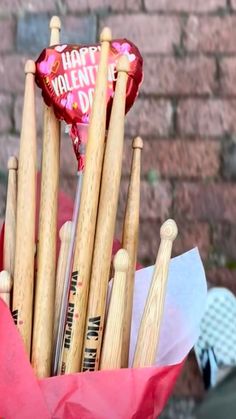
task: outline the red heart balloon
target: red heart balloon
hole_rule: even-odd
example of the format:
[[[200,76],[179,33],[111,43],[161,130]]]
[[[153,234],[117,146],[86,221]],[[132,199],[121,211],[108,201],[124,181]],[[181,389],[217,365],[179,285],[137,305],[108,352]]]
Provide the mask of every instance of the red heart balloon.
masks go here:
[[[53,106],[56,117],[61,120],[65,120],[67,124],[84,123],[88,123],[91,109],[99,60],[100,44],[86,46],[66,45],[58,45],[44,49],[40,55],[36,62],[36,81],[38,85],[42,90],[42,94],[45,101],[48,106]],[[112,40],[109,57],[108,80],[107,105],[107,126],[111,110],[112,100],[114,93],[116,77],[116,63],[119,56],[123,54],[127,55],[130,62],[130,68],[127,86],[126,101],[126,112],[130,109],[137,95],[139,87],[143,77],[142,68],[143,60],[136,46],[130,42],[124,39]]]

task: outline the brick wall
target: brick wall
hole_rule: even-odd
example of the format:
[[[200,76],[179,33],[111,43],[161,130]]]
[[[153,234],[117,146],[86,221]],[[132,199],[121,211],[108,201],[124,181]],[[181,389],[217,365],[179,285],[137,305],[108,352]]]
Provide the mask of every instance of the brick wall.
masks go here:
[[[49,36],[48,23],[52,14],[60,14],[62,21],[62,42],[94,43],[103,25],[110,25],[115,37],[126,37],[136,43],[144,57],[144,82],[138,99],[127,117],[124,167],[117,234],[121,228],[129,168],[131,139],[139,133],[145,141],[143,155],[140,251],[139,256],[144,263],[154,262],[158,242],[158,231],[160,223],[168,216],[174,217],[179,224],[180,232],[174,251],[178,253],[198,245],[207,270],[209,280],[216,284],[225,284],[235,291],[234,270],[236,263],[236,187],[234,183],[236,175],[236,2],[232,0],[155,0],[96,0],[32,1],[2,0],[0,4],[0,53],[1,57],[0,74],[0,132],[1,194],[6,190],[4,186],[7,156],[18,149],[18,140],[21,123],[22,99],[24,84],[23,68],[26,57],[36,58],[41,50],[47,45]],[[75,161],[67,139],[63,139],[62,169],[61,185],[73,195],[75,186],[74,178]],[[39,92],[37,92],[37,119],[39,144],[41,140],[42,103]],[[4,207],[1,203],[1,218],[4,214]]]
[[[26,57],[35,58],[47,44],[49,38],[48,25],[50,17],[54,14],[60,15],[62,20],[62,42],[81,43],[95,42],[103,25],[109,25],[112,29],[114,37],[126,37],[138,45],[144,58],[145,79],[138,99],[127,117],[124,169],[121,191],[117,233],[121,228],[128,178],[131,141],[135,135],[140,134],[145,141],[143,155],[140,247],[139,257],[145,264],[154,262],[158,244],[159,229],[161,222],[169,216],[174,217],[179,225],[179,235],[173,251],[177,254],[198,245],[205,264],[209,281],[216,285],[225,285],[236,292],[235,268],[236,264],[236,150],[236,0],[46,0],[0,0],[0,7],[0,164],[1,217],[3,217],[7,156],[17,152],[21,121],[22,99],[24,84],[23,68]],[[75,186],[74,176],[76,164],[68,139],[63,138],[62,150],[61,186],[73,195]],[[38,92],[37,101],[37,122],[39,143],[41,140],[41,100]]]

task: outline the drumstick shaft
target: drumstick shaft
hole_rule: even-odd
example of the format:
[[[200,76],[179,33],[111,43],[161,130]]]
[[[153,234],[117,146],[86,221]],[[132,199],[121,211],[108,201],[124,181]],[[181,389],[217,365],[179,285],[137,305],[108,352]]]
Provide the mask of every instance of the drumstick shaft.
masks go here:
[[[4,242],[4,269],[9,272],[11,277],[13,278],[14,272],[15,242],[16,226],[16,210],[17,188],[17,175],[18,161],[16,157],[10,157],[8,161],[8,182],[7,193],[6,210],[5,219]]]
[[[58,330],[59,317],[60,309],[62,301],[62,296],[65,278],[67,262],[68,255],[70,243],[72,226],[72,221],[66,221],[61,228],[59,234],[61,242],[57,268],[56,281],[55,301],[54,316],[53,333],[54,351],[55,349],[56,341]]]
[[[126,90],[126,86],[128,77],[129,63],[127,57],[123,56],[119,61],[117,66],[118,74],[112,108],[108,134],[103,169],[100,198],[94,250],[92,268],[88,308],[85,335],[82,365],[82,370],[98,370],[103,330],[107,288],[108,284],[113,240],[121,175],[122,159],[124,135],[124,125]],[[95,354],[92,363],[87,363],[91,353]]]
[[[130,181],[128,192],[127,203],[124,222],[123,232],[122,247],[127,250],[130,260],[129,269],[128,269],[126,285],[126,299],[123,330],[122,357],[122,367],[128,367],[130,336],[133,301],[133,295],[134,281],[137,255],[139,228],[139,218],[140,196],[140,183],[141,161],[141,151],[143,147],[142,138],[138,137],[133,140],[133,154]]]
[[[23,339],[26,351],[30,356],[32,319],[33,287],[34,278],[35,224],[36,188],[36,132],[35,109],[34,77],[35,69],[35,65],[33,61],[27,61],[25,68],[26,78],[21,132],[18,169],[17,215],[16,228],[16,242],[15,251],[14,274],[13,303],[12,309],[13,311],[13,317]]]
[[[173,242],[177,235],[177,227],[175,222],[170,219],[163,224],[160,231],[161,241],[156,260],[155,267],[151,284],[145,306],[139,330],[136,347],[133,364],[133,367],[141,367],[150,366],[154,363],[156,356],[159,340],[161,323],[165,298],[166,285],[167,281],[169,264]]]
[[[44,113],[44,126],[43,139],[42,162],[41,189],[39,220],[38,263],[34,312],[33,340],[32,347],[32,365],[38,377],[45,377],[50,375],[53,342],[53,325],[56,260],[56,245],[57,211],[59,175],[60,132],[60,124],[54,114],[53,109],[45,106]],[[60,19],[55,17],[51,19],[50,26],[52,31],[50,43],[55,44],[59,43]]]
[[[100,369],[108,369],[121,368],[121,355],[123,335],[124,318],[126,294],[126,284],[129,261],[129,257],[127,251],[124,249],[120,249],[115,256],[114,261],[114,267],[115,273],[113,281],[111,295],[108,312],[102,348],[101,360],[100,365]]]
[[[92,251],[93,251],[99,193],[105,138],[106,114],[107,87],[108,71],[108,59],[110,47],[111,35],[111,31],[105,27],[101,34],[101,51],[92,110],[88,134],[88,140],[86,148],[86,160],[81,197],[75,244],[74,260],[72,269],[71,280],[65,330],[61,360],[59,369],[61,373],[70,373],[79,371],[83,342],[83,337],[88,295],[89,283],[91,267]]]

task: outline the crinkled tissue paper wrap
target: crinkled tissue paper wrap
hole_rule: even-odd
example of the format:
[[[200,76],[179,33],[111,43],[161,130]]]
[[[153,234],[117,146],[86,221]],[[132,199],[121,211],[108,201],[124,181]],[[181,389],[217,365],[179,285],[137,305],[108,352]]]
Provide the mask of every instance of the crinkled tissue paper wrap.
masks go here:
[[[159,349],[155,366],[144,368],[131,368],[105,371],[79,373],[37,380],[24,350],[20,336],[14,324],[7,306],[0,299],[0,418],[9,419],[45,419],[49,418],[64,419],[141,419],[156,418],[163,409],[171,393],[182,368],[184,360],[198,338],[200,321],[204,311],[207,290],[204,270],[197,248],[170,260],[169,276],[160,339]],[[136,337],[153,271],[153,266],[136,271],[133,318],[131,337],[130,366],[133,358]]]

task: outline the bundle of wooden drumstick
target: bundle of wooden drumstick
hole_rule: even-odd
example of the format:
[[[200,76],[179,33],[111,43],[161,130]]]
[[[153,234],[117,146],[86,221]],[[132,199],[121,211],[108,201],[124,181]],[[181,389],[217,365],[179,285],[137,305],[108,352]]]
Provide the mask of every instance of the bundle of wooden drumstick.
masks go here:
[[[101,34],[101,51],[92,111],[89,124],[85,166],[79,214],[78,218],[68,297],[66,304],[66,317],[63,329],[63,338],[56,373],[72,373],[80,371],[119,368],[128,366],[134,280],[138,241],[140,189],[140,165],[142,141],[139,137],[134,139],[132,164],[123,231],[122,249],[114,257],[114,276],[107,315],[106,310],[111,258],[121,175],[124,129],[126,89],[129,66],[127,58],[123,55],[116,66],[118,74],[106,142],[106,100],[108,57],[112,31],[105,27]],[[15,323],[22,337],[27,354],[38,377],[46,377],[52,374],[53,357],[58,330],[59,313],[61,309],[63,284],[72,223],[68,222],[60,229],[61,247],[56,269],[56,236],[60,149],[60,122],[54,117],[53,109],[45,106],[43,140],[39,221],[39,233],[37,247],[37,272],[35,268],[36,157],[35,86],[34,80],[35,63],[29,60],[25,67],[25,91],[19,154],[19,159],[10,158],[8,164],[9,172],[5,224],[4,257],[4,270],[0,275],[0,294],[11,307]],[[167,220],[161,227],[161,241],[157,256],[153,277],[141,323],[132,367],[148,366],[154,363],[157,349],[172,245],[178,231],[174,220]],[[54,16],[50,22],[51,34],[50,45],[59,44],[60,20]]]

